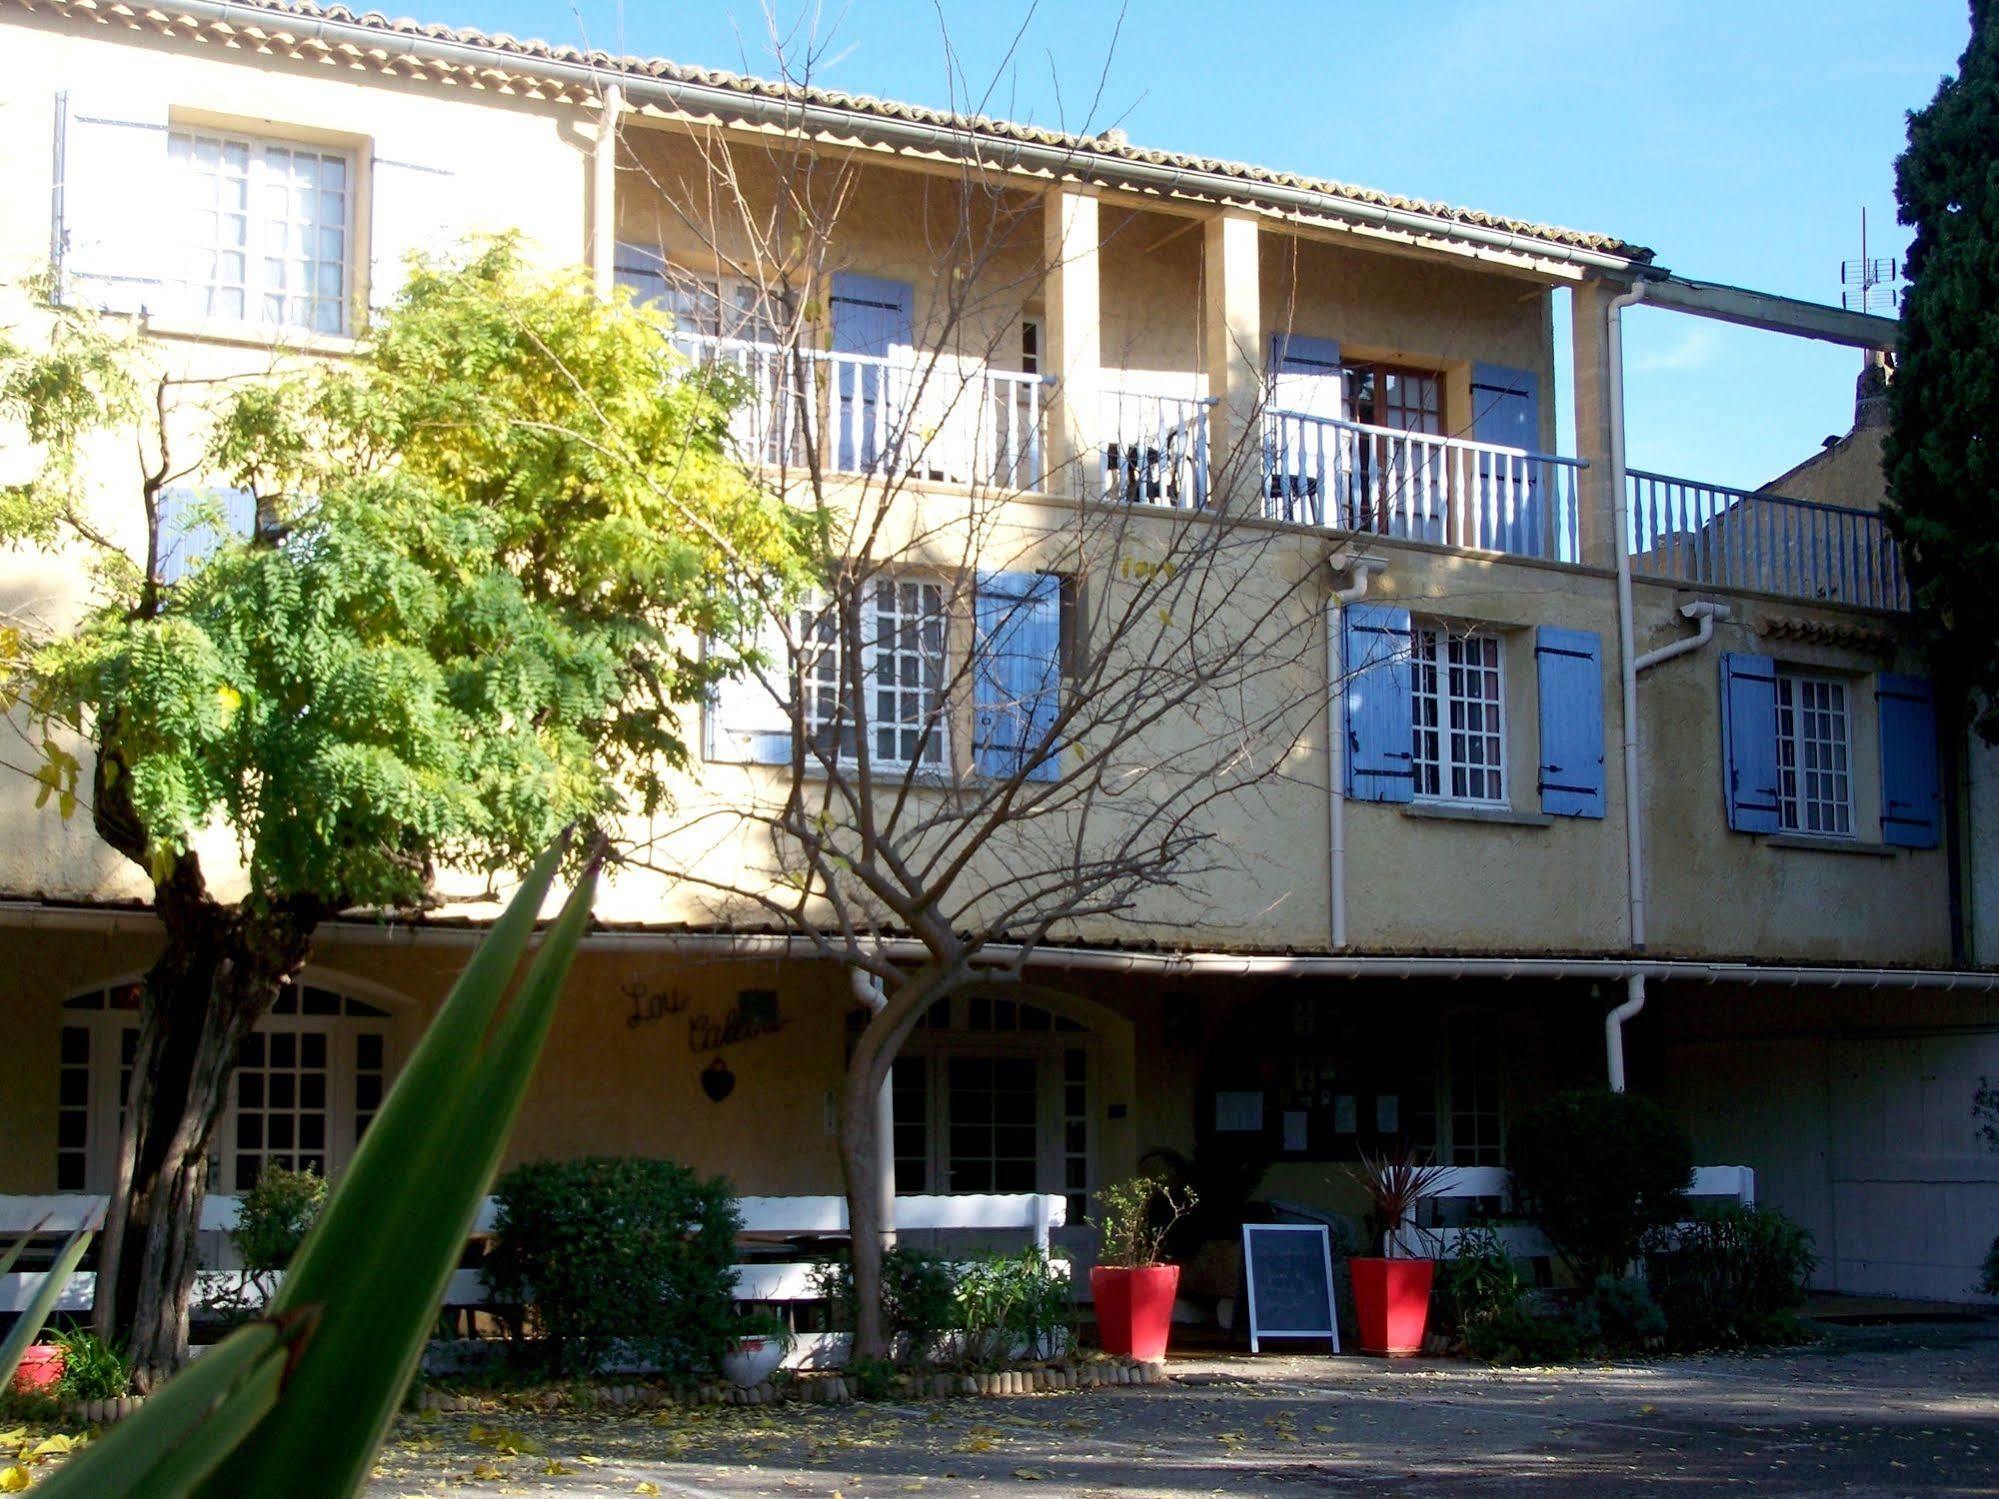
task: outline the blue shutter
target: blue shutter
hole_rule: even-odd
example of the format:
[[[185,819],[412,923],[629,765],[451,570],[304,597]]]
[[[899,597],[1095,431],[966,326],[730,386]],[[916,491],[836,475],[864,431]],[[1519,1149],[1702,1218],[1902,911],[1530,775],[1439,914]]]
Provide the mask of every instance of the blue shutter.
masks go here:
[[[1495,477],[1495,460],[1489,455],[1479,456],[1478,542],[1512,554],[1545,557],[1554,555],[1552,539],[1545,534],[1545,498],[1539,464],[1526,464],[1524,492],[1503,466]],[[1532,455],[1540,451],[1539,380],[1534,372],[1475,362],[1472,373],[1473,436],[1476,441],[1520,449]]]
[[[759,670],[745,670],[712,685],[704,711],[704,757],[720,763],[787,764],[791,761],[791,703],[772,692],[774,686],[788,699],[796,665],[789,654],[777,622],[765,619],[758,630],[757,648],[764,661]],[[704,642],[704,656],[715,648]]]
[[[158,516],[159,548],[156,571],[161,584],[180,584],[200,562],[214,553],[227,535],[248,539],[255,534],[257,519],[255,496],[248,490],[231,488],[175,487],[162,491]],[[220,505],[219,527],[212,510]]]
[[[1776,667],[1771,658],[1747,653],[1725,653],[1720,660],[1723,763],[1728,824],[1733,830],[1752,833],[1774,833],[1780,830],[1776,720]]]
[[[1557,816],[1603,818],[1606,798],[1601,642],[1598,633],[1540,626],[1536,636],[1540,751],[1539,784],[1542,812]]]
[[[387,308],[406,285],[411,255],[443,256],[451,251],[456,236],[462,232],[470,209],[459,200],[465,195],[452,166],[436,161],[393,159],[376,154],[370,160],[370,261],[368,297],[370,307],[378,312]]]
[[[897,349],[913,346],[913,288],[910,283],[844,271],[833,274],[830,300],[833,352],[884,358]],[[853,472],[873,469],[892,437],[900,414],[893,410],[892,392],[880,365],[834,364],[837,404],[837,463],[839,470]]]
[[[1941,837],[1942,802],[1935,698],[1932,682],[1924,677],[1883,673],[1876,678],[1876,696],[1879,725],[1883,842],[1910,848],[1935,848]]]
[[[1265,456],[1267,517],[1311,524],[1327,524],[1321,493],[1330,479],[1332,434],[1315,423],[1276,417],[1272,422]],[[1270,408],[1277,413],[1297,413],[1305,417],[1338,418],[1343,414],[1343,385],[1338,342],[1329,339],[1277,332],[1270,339]]]
[[[975,607],[974,710],[973,752],[977,773],[1002,778],[1019,774],[1023,760],[1046,741],[1060,708],[1061,580],[1051,573],[980,573]],[[1051,751],[1026,770],[1028,780],[1053,780],[1059,777],[1059,755]]]
[[[1347,795],[1359,801],[1406,802],[1413,800],[1411,691],[1411,624],[1408,610],[1380,604],[1354,603],[1342,609],[1344,722],[1346,731],[1345,784]]]
[[[84,306],[124,313],[162,310],[169,256],[162,225],[178,222],[186,206],[169,202],[169,127],[166,101],[123,84],[69,89],[57,94],[54,132],[52,258],[62,277],[64,294]]]

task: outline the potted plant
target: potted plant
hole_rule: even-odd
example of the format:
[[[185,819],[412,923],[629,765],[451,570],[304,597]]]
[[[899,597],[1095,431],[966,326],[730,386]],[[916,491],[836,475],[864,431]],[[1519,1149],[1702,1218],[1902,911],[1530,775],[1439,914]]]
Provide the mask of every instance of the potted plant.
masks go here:
[[[1374,1354],[1404,1356],[1420,1352],[1426,1328],[1435,1264],[1434,1258],[1404,1255],[1389,1258],[1397,1233],[1412,1224],[1418,1201],[1429,1194],[1448,1169],[1405,1149],[1400,1155],[1371,1155],[1363,1148],[1359,1164],[1344,1168],[1348,1177],[1362,1188],[1369,1200],[1364,1229],[1370,1255],[1353,1257],[1349,1263],[1362,1351]]]
[[[1191,1187],[1175,1191],[1161,1177],[1142,1175],[1127,1182],[1106,1187],[1099,1192],[1101,1244],[1098,1263],[1091,1269],[1091,1289],[1097,1320],[1099,1341],[1104,1352],[1156,1363],[1165,1357],[1180,1273],[1179,1266],[1162,1262],[1161,1249],[1168,1232],[1199,1200]]]
[[[795,1334],[781,1315],[769,1307],[756,1307],[738,1316],[733,1329],[735,1340],[733,1350],[723,1356],[722,1365],[725,1376],[739,1387],[752,1388],[767,1381],[795,1345]]]

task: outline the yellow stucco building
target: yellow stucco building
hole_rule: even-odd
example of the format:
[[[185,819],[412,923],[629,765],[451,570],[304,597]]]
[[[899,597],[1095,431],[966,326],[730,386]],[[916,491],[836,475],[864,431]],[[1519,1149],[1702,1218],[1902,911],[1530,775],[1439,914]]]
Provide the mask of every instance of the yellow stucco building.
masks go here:
[[[1247,551],[1212,556],[1238,614],[1282,583],[1289,655],[1234,712],[1288,734],[1281,769],[1202,813],[1226,857],[1120,912],[1064,922],[1031,958],[1034,1002],[961,999],[918,1030],[894,1074],[896,1178],[903,1192],[1046,1192],[1067,1198],[1066,1246],[1087,1256],[1086,1196],[1154,1151],[1228,1147],[1269,1157],[1260,1196],[1341,1209],[1336,1162],[1403,1137],[1460,1166],[1499,1166],[1509,1118],[1551,1090],[1620,1074],[1678,1109],[1706,1162],[1753,1167],[1759,1192],[1816,1234],[1825,1286],[1966,1300],[1999,1203],[1999,1181],[1970,1134],[1969,1090],[1998,1064],[1988,915],[1951,870],[1968,814],[1901,624],[1910,600],[1879,511],[1878,437],[1857,483],[1743,492],[1624,469],[1618,326],[1633,298],[1867,348],[1893,347],[1892,323],[1686,283],[1622,240],[1132,145],[302,5],[1,0],[0,267],[26,273],[55,254],[72,285],[180,373],[223,375],[348,354],[398,286],[404,254],[493,230],[674,309],[684,354],[737,367],[754,393],[740,435],[751,458],[785,457],[782,316],[803,313],[829,465],[863,489],[893,428],[920,612],[949,615],[981,569],[1052,570],[1112,514],[1118,550],[1069,633],[1202,515],[1234,514]],[[514,1158],[625,1151],[677,1157],[766,1195],[838,1191],[835,1102],[855,991],[846,974],[694,881],[632,871],[608,884],[512,1149]],[[0,1195],[104,1191],[135,994],[157,939],[145,879],[15,781],[0,788],[0,1000],[12,1063],[0,1133]],[[420,920],[330,922],[299,985],[246,1053],[213,1157],[213,1189],[239,1191],[271,1160],[338,1168],[492,909],[471,898]],[[675,824],[642,835],[722,885],[767,853],[686,830],[777,793],[755,712],[728,694],[706,708]],[[0,555],[6,607],[61,619],[87,584],[57,558]],[[916,693],[914,712],[957,722],[940,776],[976,778],[976,701],[943,706]],[[944,620],[925,661],[971,648],[969,616]],[[1573,400],[1578,452],[1555,453],[1559,395]],[[1573,347],[1573,389],[1557,391],[1556,340]],[[955,399],[924,395],[923,371],[945,370]]]

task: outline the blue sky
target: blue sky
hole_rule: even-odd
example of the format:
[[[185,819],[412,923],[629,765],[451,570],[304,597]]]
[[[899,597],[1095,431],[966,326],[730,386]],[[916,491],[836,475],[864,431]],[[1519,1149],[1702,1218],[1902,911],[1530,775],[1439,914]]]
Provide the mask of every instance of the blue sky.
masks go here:
[[[1030,13],[1021,0],[857,0],[816,10],[776,0],[794,56],[817,28],[821,84],[935,105],[966,104],[1065,129],[1122,126],[1136,143],[1226,157],[1625,236],[1683,275],[1836,302],[1840,260],[1858,255],[1858,210],[1869,207],[1872,254],[1900,256],[1907,236],[1894,222],[1892,160],[1905,139],[1904,111],[1928,101],[1968,33],[1964,0],[1674,0],[1646,6],[1599,0],[1425,0],[1388,6],[1331,0],[1132,0],[1123,16],[1102,0],[1048,0]],[[1772,477],[1848,426],[1858,354],[1657,311],[1640,311],[1627,321],[1630,459],[1634,465],[1749,486]],[[406,0],[423,18],[765,73],[774,69],[769,27],[758,0],[708,0],[700,5],[509,0]]]

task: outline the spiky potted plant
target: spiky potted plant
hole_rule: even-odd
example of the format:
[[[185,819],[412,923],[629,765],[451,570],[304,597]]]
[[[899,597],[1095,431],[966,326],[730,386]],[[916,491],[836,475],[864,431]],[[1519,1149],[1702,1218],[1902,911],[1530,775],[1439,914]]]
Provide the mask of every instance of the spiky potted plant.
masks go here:
[[[1360,1152],[1360,1163],[1344,1167],[1346,1175],[1366,1193],[1369,1205],[1364,1224],[1370,1254],[1351,1259],[1350,1270],[1362,1351],[1391,1356],[1406,1356],[1420,1351],[1425,1333],[1435,1266],[1433,1257],[1390,1253],[1405,1248],[1405,1230],[1411,1229],[1419,1200],[1431,1194],[1448,1169],[1406,1147],[1400,1154]]]
[[[1162,1246],[1171,1229],[1199,1200],[1192,1188],[1173,1189],[1161,1176],[1143,1175],[1126,1182],[1107,1186],[1098,1193],[1100,1245],[1098,1263],[1091,1269],[1091,1287],[1100,1345],[1106,1353],[1127,1356],[1143,1362],[1160,1362],[1165,1356],[1181,1267],[1163,1261]]]
[[[722,1366],[726,1377],[739,1387],[750,1388],[763,1384],[778,1368],[795,1345],[796,1335],[780,1313],[769,1307],[758,1307],[741,1313],[733,1330],[735,1341],[734,1348],[722,1358]]]

